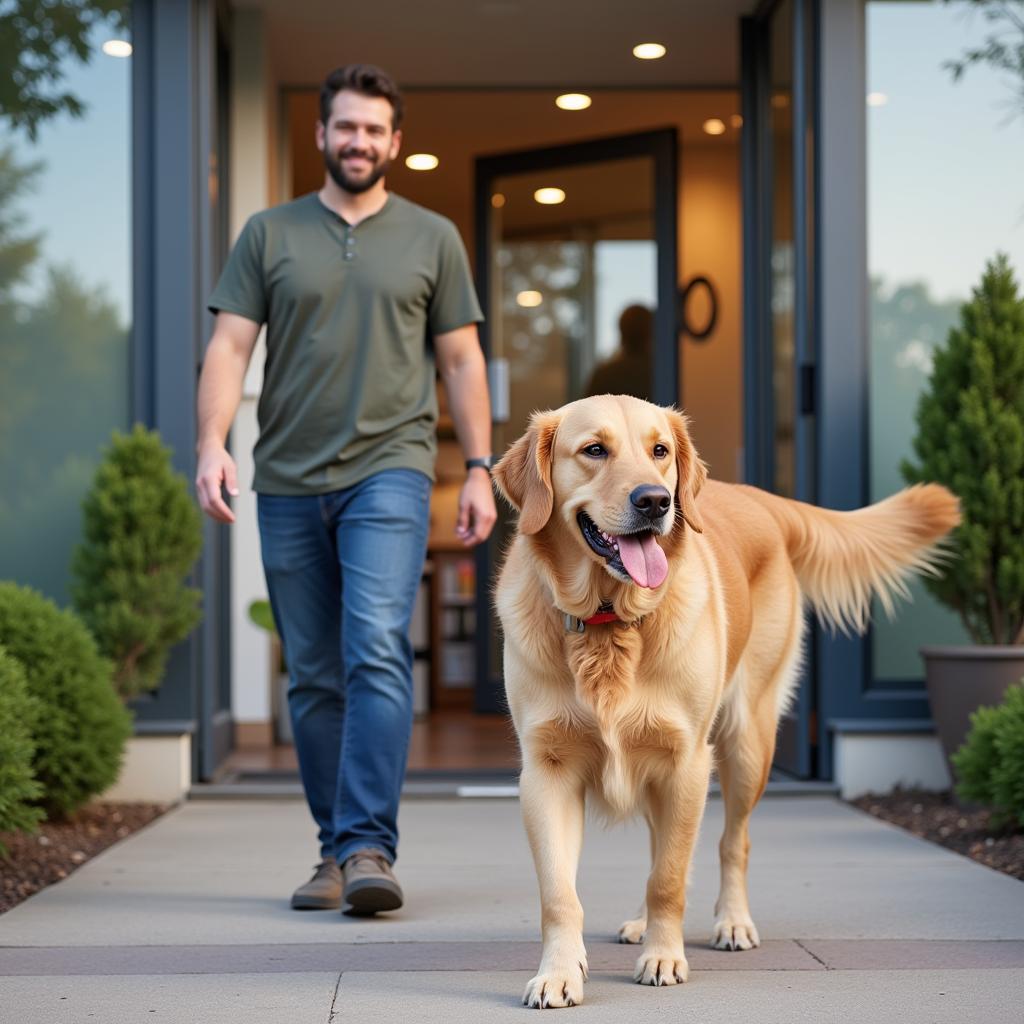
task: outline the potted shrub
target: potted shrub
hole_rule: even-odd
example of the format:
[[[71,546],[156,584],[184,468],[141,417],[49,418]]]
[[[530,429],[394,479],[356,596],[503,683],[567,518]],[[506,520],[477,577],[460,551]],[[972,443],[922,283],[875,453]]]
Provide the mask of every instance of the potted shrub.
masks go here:
[[[948,761],[966,737],[971,712],[981,705],[998,705],[1006,688],[1024,677],[1024,304],[1007,257],[1001,254],[989,263],[970,301],[961,307],[959,324],[950,330],[946,344],[935,351],[932,373],[916,409],[915,462],[905,461],[901,468],[907,482],[935,481],[944,484],[960,497],[963,520],[951,536],[947,560],[937,575],[925,581],[932,594],[958,614],[975,644],[968,646],[943,646],[922,648],[933,718]]]

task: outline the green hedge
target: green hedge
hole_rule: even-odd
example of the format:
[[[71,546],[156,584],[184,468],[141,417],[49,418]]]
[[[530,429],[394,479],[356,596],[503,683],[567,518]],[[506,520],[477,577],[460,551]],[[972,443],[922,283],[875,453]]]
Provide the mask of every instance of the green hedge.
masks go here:
[[[42,787],[35,779],[32,767],[34,751],[33,732],[39,716],[39,704],[29,693],[24,671],[21,664],[0,648],[0,832],[33,831],[44,815],[42,810],[36,803],[43,793]],[[0,842],[0,855],[6,851]]]
[[[1007,690],[1003,701],[999,706],[979,708],[971,717],[972,727],[965,743],[952,758],[959,780],[957,791],[960,796],[983,803],[993,808],[998,820],[1014,822],[1024,827],[1024,685],[1018,684]]]
[[[131,717],[118,698],[111,683],[112,667],[99,653],[94,640],[79,618],[30,589],[7,582],[0,583],[0,643],[24,670],[29,691],[42,705],[34,727],[35,750],[32,769],[43,788],[42,805],[49,814],[65,816],[116,782],[126,741],[131,732]]]

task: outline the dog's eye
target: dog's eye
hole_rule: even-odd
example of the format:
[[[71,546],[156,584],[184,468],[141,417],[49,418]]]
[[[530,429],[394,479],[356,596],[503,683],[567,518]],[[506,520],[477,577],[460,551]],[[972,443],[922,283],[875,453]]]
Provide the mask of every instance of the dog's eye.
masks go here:
[[[654,457],[659,460],[665,458],[669,454],[668,449],[665,445],[659,443],[654,446],[653,453]]]
[[[583,453],[592,458],[604,458],[608,453],[604,446],[598,443],[594,443],[587,446],[582,449]]]

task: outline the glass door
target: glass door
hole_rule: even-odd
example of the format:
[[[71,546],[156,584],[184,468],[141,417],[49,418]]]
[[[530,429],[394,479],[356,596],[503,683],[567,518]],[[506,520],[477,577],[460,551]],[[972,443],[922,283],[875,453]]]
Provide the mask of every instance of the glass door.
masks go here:
[[[676,401],[680,392],[676,310],[677,194],[677,141],[674,129],[479,159],[476,172],[478,285],[486,317],[482,335],[490,369],[494,421],[493,450],[498,457],[523,433],[533,410],[557,407],[591,393],[630,393],[665,405]],[[501,506],[492,540],[478,552],[476,709],[482,711],[504,710],[500,641],[493,626],[490,597],[494,571],[511,535],[513,519]]]

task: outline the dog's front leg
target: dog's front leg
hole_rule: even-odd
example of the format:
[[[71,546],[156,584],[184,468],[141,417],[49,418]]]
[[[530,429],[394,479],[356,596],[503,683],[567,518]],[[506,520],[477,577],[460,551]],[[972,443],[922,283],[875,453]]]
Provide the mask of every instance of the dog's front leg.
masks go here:
[[[711,764],[710,747],[701,743],[672,774],[652,784],[649,795],[654,851],[653,864],[647,887],[647,927],[643,950],[637,962],[633,979],[639,983],[660,986],[686,982],[688,975],[688,964],[685,956],[682,925],[685,908],[687,878],[706,798]]]
[[[584,820],[584,784],[574,771],[564,766],[528,765],[520,777],[520,802],[540,887],[543,947],[541,963],[537,975],[528,983],[523,999],[525,1005],[535,1008],[571,1006],[583,1001],[583,981],[587,978],[587,959],[582,935],[583,911],[576,890],[576,876],[582,843]]]

